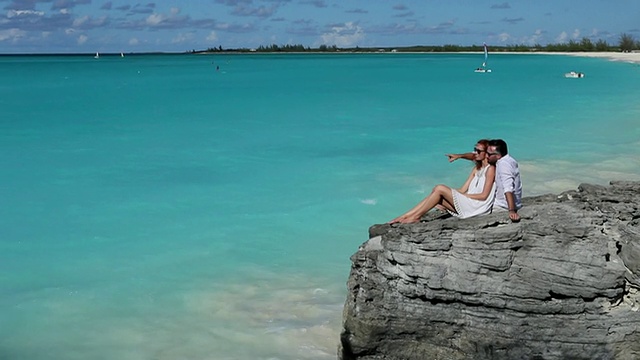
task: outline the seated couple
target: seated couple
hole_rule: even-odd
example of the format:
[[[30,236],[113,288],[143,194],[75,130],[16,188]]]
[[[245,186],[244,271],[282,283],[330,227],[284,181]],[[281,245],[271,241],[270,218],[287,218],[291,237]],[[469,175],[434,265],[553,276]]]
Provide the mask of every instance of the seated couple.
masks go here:
[[[388,223],[417,223],[424,214],[435,207],[447,211],[454,216],[461,218],[467,218],[479,215],[485,215],[492,212],[509,211],[509,218],[514,222],[520,221],[520,217],[517,212],[521,207],[522,188],[518,164],[515,159],[509,156],[506,142],[501,139],[493,140],[483,140],[478,141],[472,153],[460,154],[447,154],[450,162],[462,158],[475,161],[475,166],[472,170],[467,180],[461,188],[455,190],[443,184],[435,186],[431,193],[414,207],[402,215],[393,219]]]

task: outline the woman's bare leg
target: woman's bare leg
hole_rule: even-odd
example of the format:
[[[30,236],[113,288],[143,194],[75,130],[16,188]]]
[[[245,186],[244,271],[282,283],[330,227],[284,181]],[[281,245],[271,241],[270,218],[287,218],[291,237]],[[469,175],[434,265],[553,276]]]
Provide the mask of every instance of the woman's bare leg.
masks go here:
[[[432,191],[432,192],[413,208],[404,214],[390,221],[390,223],[394,223],[398,222],[403,223],[409,223],[416,222],[427,212],[437,205],[441,205],[445,208],[454,212],[455,212],[455,208],[453,205],[453,197],[450,187],[443,185],[437,185]]]
[[[455,208],[453,205],[453,198],[451,190],[448,186],[442,185],[437,185],[432,191],[432,193],[424,199],[417,205],[403,216],[404,217],[397,222],[408,223],[418,222],[421,217],[427,212],[435,207],[435,206],[440,205],[446,209],[455,212]]]

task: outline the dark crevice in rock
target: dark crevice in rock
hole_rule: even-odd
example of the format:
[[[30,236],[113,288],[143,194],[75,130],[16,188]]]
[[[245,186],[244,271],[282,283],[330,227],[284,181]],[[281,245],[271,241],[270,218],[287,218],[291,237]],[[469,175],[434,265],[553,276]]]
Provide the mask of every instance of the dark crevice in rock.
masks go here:
[[[409,299],[417,299],[435,306],[440,305],[461,304],[467,307],[481,307],[486,306],[485,304],[477,303],[470,302],[459,299],[444,299],[430,298],[424,295],[420,295],[418,296],[408,296]]]
[[[626,287],[622,286],[622,288],[618,295],[610,299],[610,304],[614,306],[621,305],[619,304],[623,303],[625,297],[627,297],[629,293],[629,291]]]
[[[569,299],[573,297],[562,294],[556,293],[552,291],[549,291],[549,296],[545,298],[545,301],[555,300],[559,299],[560,300],[565,299]]]
[[[377,350],[378,351],[376,347],[372,348],[362,349],[358,349],[361,351],[356,351],[352,345],[351,347],[351,338],[355,335],[346,331],[343,331],[340,336],[341,342],[341,347],[338,352],[341,359],[356,359],[360,357],[364,357],[376,354]]]
[[[546,301],[559,300],[576,299],[580,299],[587,303],[594,302],[594,301],[599,298],[597,296],[591,297],[577,296],[573,296],[557,293],[553,291],[549,291],[549,296],[544,299]]]

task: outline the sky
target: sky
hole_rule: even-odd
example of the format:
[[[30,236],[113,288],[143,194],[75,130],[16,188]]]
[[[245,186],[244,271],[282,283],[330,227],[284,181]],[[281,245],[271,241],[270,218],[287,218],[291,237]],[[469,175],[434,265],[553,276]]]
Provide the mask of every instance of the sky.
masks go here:
[[[0,0],[0,54],[24,53],[163,52],[181,52],[214,48],[256,48],[262,45],[301,45],[314,48],[322,45],[344,47],[395,47],[419,45],[480,45],[485,42],[490,45],[544,45],[588,38],[593,41],[602,40],[618,45],[621,33],[640,39],[640,0],[348,0],[159,0],[148,2],[117,0]]]

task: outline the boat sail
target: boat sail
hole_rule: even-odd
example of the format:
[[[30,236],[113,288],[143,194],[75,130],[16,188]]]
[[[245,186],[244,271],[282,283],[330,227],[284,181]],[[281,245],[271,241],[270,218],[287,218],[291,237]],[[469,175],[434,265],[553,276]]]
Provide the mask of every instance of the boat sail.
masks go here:
[[[488,45],[487,47],[486,43],[483,43],[484,56],[484,60],[481,67],[475,69],[475,72],[485,73],[486,72],[491,72],[491,69],[488,69],[486,68],[488,59]]]
[[[486,67],[486,63],[488,58],[488,48],[486,44],[487,43],[483,43],[484,53],[484,61],[482,65],[483,68]]]
[[[100,58],[99,57],[99,53],[97,51],[94,57],[96,59]]]

